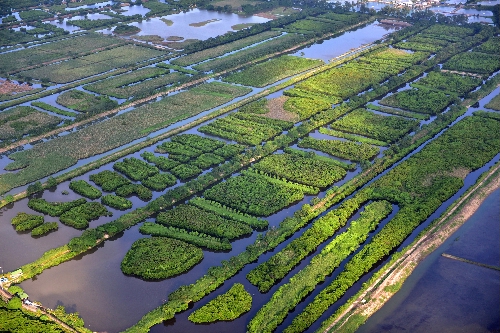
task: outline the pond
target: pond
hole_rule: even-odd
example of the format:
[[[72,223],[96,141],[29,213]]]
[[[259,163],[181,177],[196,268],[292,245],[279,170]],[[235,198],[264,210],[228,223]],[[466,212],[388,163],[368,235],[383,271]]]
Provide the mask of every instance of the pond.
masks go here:
[[[260,23],[267,22],[269,19],[256,16],[245,17],[234,14],[223,13],[198,9],[194,9],[188,12],[176,14],[145,20],[139,23],[136,22],[131,24],[142,30],[136,35],[158,35],[164,38],[172,36],[182,37],[185,39],[196,39],[203,40],[220,35],[233,30],[231,27],[237,24],[250,23]],[[173,22],[170,26],[161,19],[168,20]],[[194,23],[201,26],[193,26]]]
[[[396,30],[396,28],[391,26],[383,26],[376,22],[350,32],[349,31],[340,36],[331,38],[323,41],[320,43],[314,44],[295,53],[293,55],[306,57],[307,58],[314,58],[323,60],[327,62],[336,57],[360,46],[371,43],[379,39],[383,38],[383,36]]]

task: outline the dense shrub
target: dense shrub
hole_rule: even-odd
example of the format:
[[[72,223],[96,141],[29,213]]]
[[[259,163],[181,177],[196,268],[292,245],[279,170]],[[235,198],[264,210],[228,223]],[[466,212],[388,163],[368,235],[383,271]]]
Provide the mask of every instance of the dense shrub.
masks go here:
[[[111,171],[105,170],[99,173],[90,175],[89,179],[98,185],[101,186],[104,191],[114,191],[118,188],[124,185],[130,184],[130,181],[121,175],[116,172]]]
[[[43,224],[44,222],[44,217],[39,215],[28,214],[23,212],[19,212],[13,219],[12,217],[11,224],[15,227],[16,231],[25,231],[30,230],[34,228]]]
[[[214,213],[203,210],[191,205],[178,205],[175,209],[165,212],[159,213],[155,222],[165,225],[204,233],[218,237],[230,239],[234,239],[251,233],[252,229],[248,226],[242,223],[224,218]]]
[[[133,180],[138,181],[143,180],[156,174],[159,172],[158,168],[147,163],[143,161],[133,157],[129,158],[125,158],[120,162],[116,162],[113,166],[114,169],[124,174]]]
[[[46,222],[33,229],[32,228],[31,235],[33,237],[35,237],[44,235],[50,232],[58,229],[58,223],[56,222]]]
[[[140,239],[134,242],[122,261],[121,268],[124,273],[139,276],[148,279],[162,279],[182,273],[184,273],[203,259],[203,254],[202,250],[194,246],[175,239],[153,237],[151,238]]]
[[[69,187],[71,189],[75,192],[90,199],[96,199],[102,196],[102,192],[97,189],[88,183],[84,180],[78,180],[76,181],[71,181]]]
[[[80,229],[86,228],[91,220],[96,219],[101,216],[110,216],[111,214],[102,204],[95,202],[88,202],[84,204],[76,207],[75,207],[64,213],[60,216],[60,221],[64,224],[75,228]]]
[[[208,323],[218,321],[224,321],[233,320],[239,317],[244,313],[249,311],[251,309],[252,301],[251,295],[245,290],[243,285],[239,283],[236,283],[225,293],[217,297],[202,307],[192,313],[188,318],[191,321],[195,323]]]
[[[63,213],[73,208],[86,203],[87,201],[86,199],[82,198],[72,201],[68,202],[48,202],[42,198],[31,198],[28,202],[28,207],[38,212],[50,215],[51,216],[59,216]]]
[[[125,198],[119,196],[111,195],[106,195],[101,198],[101,203],[116,209],[122,210],[126,210],[132,208],[132,202],[129,200]]]

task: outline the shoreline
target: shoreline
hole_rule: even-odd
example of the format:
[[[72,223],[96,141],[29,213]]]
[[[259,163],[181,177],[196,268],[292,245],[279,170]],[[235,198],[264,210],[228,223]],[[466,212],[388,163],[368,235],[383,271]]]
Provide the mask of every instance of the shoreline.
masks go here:
[[[375,278],[369,281],[369,285],[363,288],[362,292],[357,294],[349,301],[350,305],[345,308],[340,308],[341,313],[332,315],[338,317],[325,328],[321,327],[317,332],[353,332],[363,325],[370,316],[383,307],[386,303],[401,287],[417,266],[422,261],[442,244],[455,232],[473,215],[488,196],[500,187],[500,163],[497,163],[481,177],[479,181],[470,188],[463,196],[453,203],[445,213],[429,226],[423,235],[415,241],[394,261],[388,263],[381,273]],[[398,256],[397,252],[392,256]]]

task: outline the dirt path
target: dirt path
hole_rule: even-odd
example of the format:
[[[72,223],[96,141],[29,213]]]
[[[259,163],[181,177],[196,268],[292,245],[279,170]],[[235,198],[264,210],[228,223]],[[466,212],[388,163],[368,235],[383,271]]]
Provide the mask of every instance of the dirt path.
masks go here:
[[[453,208],[444,216],[442,217],[430,231],[407,250],[405,254],[391,265],[387,267],[381,277],[372,282],[368,289],[364,292],[348,307],[341,313],[338,317],[324,332],[328,331],[340,322],[343,324],[336,328],[340,329],[347,321],[350,317],[357,314],[369,317],[382,307],[394,294],[383,289],[386,287],[401,283],[408,277],[418,264],[437,248],[460,227],[463,223],[467,221],[479,207],[485,198],[495,190],[500,188],[500,176],[494,176],[494,173],[500,169],[500,164],[497,164],[487,175],[482,181],[474,185],[465,196],[455,203]],[[481,186],[489,179],[493,179],[490,183],[484,187]],[[461,205],[470,198],[472,199],[463,206]],[[453,213],[457,213],[454,217],[450,218]],[[371,300],[365,304],[367,298]]]

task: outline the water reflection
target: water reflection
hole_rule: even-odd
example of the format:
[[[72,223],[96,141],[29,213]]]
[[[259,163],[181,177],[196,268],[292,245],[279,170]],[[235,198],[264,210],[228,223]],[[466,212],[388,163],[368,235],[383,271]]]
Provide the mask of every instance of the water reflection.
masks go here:
[[[334,37],[324,41],[320,44],[314,44],[295,53],[294,55],[309,58],[321,59],[327,62],[336,57],[347,52],[352,49],[359,47],[364,44],[368,44],[382,38],[386,34],[395,31],[396,28],[389,26],[382,26],[376,22],[365,27],[352,31],[347,32],[338,37]]]
[[[189,12],[169,15],[158,18],[153,18],[149,20],[138,23],[137,22],[130,24],[142,30],[136,35],[158,35],[164,38],[172,36],[178,36],[187,39],[197,39],[204,40],[210,37],[214,37],[225,33],[232,30],[231,26],[244,23],[260,23],[267,22],[268,19],[256,16],[245,17],[234,14],[223,13],[198,9],[194,9]],[[189,24],[192,24],[209,21],[210,20],[214,21],[203,26],[197,27]],[[169,26],[161,19],[172,20],[173,24]]]

